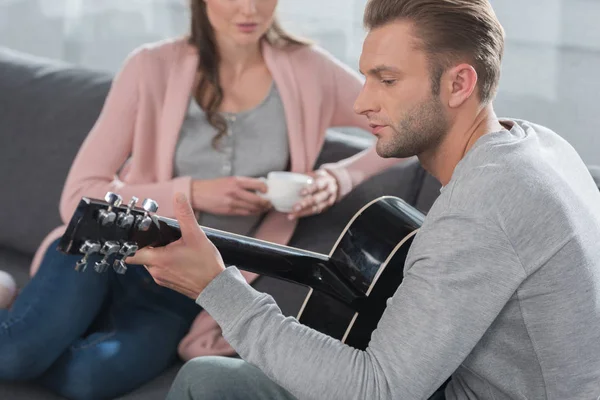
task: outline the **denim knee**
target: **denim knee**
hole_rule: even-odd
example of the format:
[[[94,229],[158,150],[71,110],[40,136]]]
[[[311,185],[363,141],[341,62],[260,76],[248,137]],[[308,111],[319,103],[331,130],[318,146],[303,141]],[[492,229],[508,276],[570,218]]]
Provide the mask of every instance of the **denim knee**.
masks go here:
[[[10,343],[5,342],[0,347],[0,380],[13,381],[17,381],[30,380],[38,377],[44,373],[51,363],[41,357],[24,344]]]

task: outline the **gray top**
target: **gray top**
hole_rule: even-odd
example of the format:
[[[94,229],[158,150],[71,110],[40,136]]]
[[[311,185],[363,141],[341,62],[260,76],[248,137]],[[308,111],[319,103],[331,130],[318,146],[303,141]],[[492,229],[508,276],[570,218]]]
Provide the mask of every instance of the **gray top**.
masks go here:
[[[224,336],[244,359],[260,367],[267,375],[300,399],[425,399],[451,375],[453,379],[446,390],[446,399],[525,399],[596,400],[600,394],[600,212],[600,193],[581,159],[570,145],[549,129],[523,121],[516,121],[512,129],[482,136],[458,165],[448,185],[443,189],[411,246],[402,285],[391,299],[366,351],[356,350],[281,315],[272,298],[249,287],[235,268],[229,268],[210,283],[197,300],[223,328]]]
[[[229,176],[263,177],[269,172],[286,170],[289,158],[289,148],[286,122],[283,105],[276,85],[273,83],[267,96],[257,107],[238,113],[224,113],[229,129],[227,135],[220,139],[218,151],[212,145],[212,141],[216,134],[216,129],[210,125],[204,112],[194,98],[190,98],[189,107],[182,126],[174,158],[174,176],[190,176],[194,179],[206,180]],[[199,215],[199,223],[205,226],[244,235],[251,235],[263,216],[228,216],[203,213]]]

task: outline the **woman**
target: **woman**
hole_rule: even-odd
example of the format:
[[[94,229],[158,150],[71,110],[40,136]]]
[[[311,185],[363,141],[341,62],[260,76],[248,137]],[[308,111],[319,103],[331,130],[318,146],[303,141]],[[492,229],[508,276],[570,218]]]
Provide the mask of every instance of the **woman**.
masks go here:
[[[373,149],[312,172],[328,126],[355,126],[368,129],[366,120],[354,114],[351,107],[362,86],[359,77],[324,52],[284,33],[273,17],[278,0],[193,0],[191,37],[146,45],[133,52],[115,79],[100,116],[75,159],[64,188],[59,208],[63,221],[68,222],[81,196],[102,197],[109,191],[118,192],[126,204],[132,196],[152,198],[160,205],[159,215],[173,217],[172,198],[177,191],[188,194],[201,224],[281,243],[289,242],[298,217],[319,213],[344,196],[360,182],[398,161],[380,159]],[[135,388],[162,372],[177,356],[177,345],[184,359],[207,354],[232,354],[230,346],[220,337],[219,327],[189,299],[156,285],[145,269],[131,267],[125,275],[95,273],[91,267],[81,274],[72,270],[79,257],[63,255],[54,250],[63,227],[52,232],[40,247],[32,266],[33,279],[20,293],[9,310],[0,310],[0,379],[34,379],[68,398],[113,398]],[[256,192],[267,190],[259,178],[276,169],[314,174],[315,183],[293,214],[276,213]],[[246,274],[251,281],[256,275]]]

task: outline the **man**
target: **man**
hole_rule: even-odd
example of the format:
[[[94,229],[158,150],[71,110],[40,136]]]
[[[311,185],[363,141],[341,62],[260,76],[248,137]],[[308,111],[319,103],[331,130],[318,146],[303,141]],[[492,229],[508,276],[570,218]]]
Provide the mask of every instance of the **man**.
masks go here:
[[[244,360],[211,358],[193,360],[182,369],[168,398],[179,399],[426,399],[451,376],[444,395],[448,399],[598,399],[600,393],[600,193],[575,150],[551,130],[525,121],[497,119],[491,103],[497,89],[504,44],[504,32],[487,0],[370,0],[365,13],[366,36],[359,66],[367,80],[354,108],[369,119],[382,157],[405,157],[417,155],[423,166],[443,184],[442,191],[415,239],[406,262],[404,281],[390,301],[366,351],[358,351],[283,316],[271,298],[247,286],[236,267],[225,268],[218,252],[199,229],[185,198],[177,197],[176,206],[183,239],[164,248],[141,250],[131,263],[146,265],[157,282],[195,298],[220,324],[227,339]]]

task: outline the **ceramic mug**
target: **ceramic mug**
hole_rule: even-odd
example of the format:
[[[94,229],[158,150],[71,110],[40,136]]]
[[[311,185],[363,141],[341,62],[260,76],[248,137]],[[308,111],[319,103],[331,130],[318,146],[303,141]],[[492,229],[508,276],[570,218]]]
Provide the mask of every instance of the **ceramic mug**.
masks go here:
[[[312,177],[304,174],[282,171],[273,171],[268,174],[266,178],[260,178],[267,185],[268,191],[265,193],[257,193],[262,197],[270,201],[276,211],[287,213],[292,212],[293,206],[297,204],[303,197],[300,192],[314,182]]]

